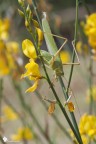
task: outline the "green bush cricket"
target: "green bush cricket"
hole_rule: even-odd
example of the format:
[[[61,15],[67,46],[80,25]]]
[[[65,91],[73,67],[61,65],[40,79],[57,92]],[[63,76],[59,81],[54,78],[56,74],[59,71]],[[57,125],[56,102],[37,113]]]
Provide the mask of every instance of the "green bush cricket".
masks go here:
[[[46,17],[46,13],[44,11],[43,15],[44,15],[42,19],[42,27],[44,34],[44,36],[48,50],[48,52],[43,50],[41,50],[41,53],[46,64],[48,65],[53,69],[55,73],[55,77],[62,76],[64,75],[63,69],[63,65],[73,65],[71,64],[75,65],[79,65],[80,64],[78,56],[76,50],[75,51],[74,41],[72,41],[72,43],[75,53],[77,57],[78,61],[77,63],[64,63],[62,64],[61,60],[59,55],[61,50],[66,43],[67,43],[67,39],[63,37],[58,36],[51,33],[51,30],[48,22]],[[58,51],[58,49],[53,37],[53,36],[63,39],[64,41],[63,43],[59,49]]]

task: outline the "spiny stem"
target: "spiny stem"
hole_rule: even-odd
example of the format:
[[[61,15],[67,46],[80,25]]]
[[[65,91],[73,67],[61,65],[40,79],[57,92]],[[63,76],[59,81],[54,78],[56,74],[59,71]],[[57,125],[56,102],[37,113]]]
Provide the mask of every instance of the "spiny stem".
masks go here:
[[[64,135],[65,133],[67,137],[71,140],[73,139],[71,137],[65,128],[59,121],[56,115],[53,113],[52,116],[54,120],[60,128],[64,133]],[[43,102],[41,98],[42,98],[42,97],[39,91],[37,89],[34,93],[38,96],[37,97],[39,100],[43,105],[48,112],[48,108],[45,102]],[[30,86],[32,85],[28,79],[25,79],[26,83]]]

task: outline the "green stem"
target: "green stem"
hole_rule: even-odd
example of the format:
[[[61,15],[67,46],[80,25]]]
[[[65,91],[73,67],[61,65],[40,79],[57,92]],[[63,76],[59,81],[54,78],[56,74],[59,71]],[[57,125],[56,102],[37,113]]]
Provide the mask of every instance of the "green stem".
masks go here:
[[[78,142],[80,143],[80,141],[78,135],[75,130],[67,114],[65,109],[60,101],[58,96],[54,88],[48,75],[44,64],[43,59],[41,56],[40,59],[43,65],[43,68],[45,72],[47,79],[48,82],[55,97],[59,105],[59,106],[63,113],[66,118],[67,121],[73,132],[76,137]],[[37,11],[36,5],[35,4],[35,8],[33,4],[34,9]],[[37,16],[37,18],[39,18],[38,11],[37,13],[36,11]],[[38,50],[37,44],[36,46],[36,50]],[[42,27],[41,23],[39,20],[40,23],[40,27]],[[38,53],[40,53],[39,50]],[[35,3],[35,0],[34,1]]]
[[[82,2],[89,16],[91,14],[89,9],[85,1],[86,0],[82,0]]]
[[[22,106],[30,115],[32,119],[33,119],[40,131],[47,141],[48,142],[50,143],[48,144],[53,144],[50,139],[51,138],[47,138],[44,131],[43,130],[41,126],[33,113],[31,108],[27,105],[22,94],[21,88],[20,87],[18,83],[17,85],[15,81],[13,81],[14,86],[18,93],[19,98],[21,102]]]
[[[77,35],[78,25],[78,0],[76,0],[76,14],[75,23],[75,27],[74,40],[74,46],[76,46]],[[74,124],[74,126],[78,136],[79,136],[80,143],[83,144],[80,133],[78,127],[75,117],[73,112],[70,113]],[[68,90],[69,90],[72,78],[73,71],[74,65],[71,65],[71,68],[68,82],[67,90],[66,94],[67,94],[66,98],[68,95]],[[75,51],[73,51],[72,62],[73,64],[75,60]],[[64,88],[64,83],[63,86]]]
[[[69,118],[62,104],[59,99],[55,90],[53,87],[53,86],[48,75],[44,64],[43,59],[41,56],[40,58],[43,65],[44,70],[47,78],[47,80],[50,86],[55,97],[59,104],[60,108],[61,109],[63,113],[66,118],[66,119],[70,126],[78,141],[79,142],[80,141],[78,136]],[[36,5],[33,5],[34,8],[39,22],[41,29],[42,29],[41,21],[40,20],[37,10]],[[74,55],[75,57],[75,52]],[[35,2],[35,0],[33,1]],[[35,4],[36,3],[34,3],[34,4]],[[76,6],[76,8],[77,8],[77,7]],[[36,49],[37,49],[37,48],[36,47]]]
[[[70,112],[70,113],[72,120],[72,121],[74,125],[75,130],[76,129],[79,139],[81,143],[82,144],[82,140],[80,134],[77,123],[75,116],[73,112]],[[65,97],[65,98],[67,102],[68,97],[69,99],[68,92],[66,92],[66,88],[63,81],[61,77],[59,77],[59,81],[61,85],[63,93]]]
[[[72,140],[71,136],[70,135],[65,128],[59,121],[56,115],[55,115],[53,112],[52,117],[57,124],[67,137],[71,140]],[[42,97],[40,93],[40,91],[39,93],[37,89],[34,93],[38,96],[37,97],[41,103],[42,103],[46,110],[48,110],[48,108],[45,102],[41,100],[43,99],[41,99]],[[28,79],[25,79],[26,83],[30,86],[33,84],[31,83],[30,82]]]
[[[75,23],[75,27],[74,40],[74,46],[76,46],[77,35],[78,25],[78,0],[76,0],[76,14]],[[73,71],[74,65],[71,65],[71,68],[69,77],[67,89],[67,93],[68,93],[68,89],[69,89],[72,78]],[[75,59],[75,51],[73,51],[72,59],[72,63],[74,63]]]
[[[46,68],[43,61],[42,57],[41,56],[41,61],[43,65],[43,68],[45,72],[47,79],[47,80],[54,95],[58,103],[60,108],[64,115],[69,125],[73,132],[76,137],[76,138],[79,143],[80,144],[82,144],[79,139],[78,135],[73,126],[67,114],[65,109],[60,101],[58,96],[53,86],[53,84],[52,84],[47,72]]]
[[[41,30],[42,28],[41,21],[40,17],[36,4],[35,0],[32,0],[33,7],[37,17]]]

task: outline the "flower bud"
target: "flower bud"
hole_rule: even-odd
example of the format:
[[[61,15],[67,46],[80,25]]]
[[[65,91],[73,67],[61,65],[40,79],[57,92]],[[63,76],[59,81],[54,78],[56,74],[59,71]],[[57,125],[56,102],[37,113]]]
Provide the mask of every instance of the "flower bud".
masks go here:
[[[25,25],[28,29],[29,25],[29,24],[27,20],[25,20]]]
[[[24,17],[24,13],[19,9],[18,8],[18,12],[20,16]]]
[[[18,0],[18,3],[22,6],[23,5],[25,0]]]
[[[26,13],[28,13],[29,14],[31,10],[30,11],[30,6],[28,5],[26,9]]]

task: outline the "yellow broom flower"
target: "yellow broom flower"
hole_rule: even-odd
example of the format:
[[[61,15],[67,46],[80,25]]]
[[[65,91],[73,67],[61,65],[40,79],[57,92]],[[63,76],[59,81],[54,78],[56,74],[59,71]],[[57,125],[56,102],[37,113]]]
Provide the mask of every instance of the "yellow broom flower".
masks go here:
[[[70,56],[69,52],[65,51],[61,51],[60,54],[60,56],[62,63],[66,63],[70,61]]]
[[[26,70],[27,70],[25,74],[22,74],[21,78],[23,78],[28,77],[29,79],[34,81],[34,82],[33,86],[26,90],[26,92],[31,92],[35,91],[38,85],[39,79],[41,79],[41,77],[42,77],[40,73],[39,66],[37,63],[35,63],[33,59],[32,60],[31,58],[29,63],[25,65]]]
[[[35,59],[37,58],[37,56],[35,48],[33,44],[30,40],[26,39],[22,42],[22,48],[23,52],[26,56],[30,58]]]
[[[32,140],[34,136],[33,135],[33,134],[29,128],[27,127],[23,128],[19,128],[17,132],[18,133],[13,135],[12,134],[11,139],[15,141],[20,141],[25,139],[26,140]]]
[[[3,109],[3,113],[5,121],[6,120],[16,120],[18,117],[18,115],[13,111],[11,107],[7,106],[6,105]]]

